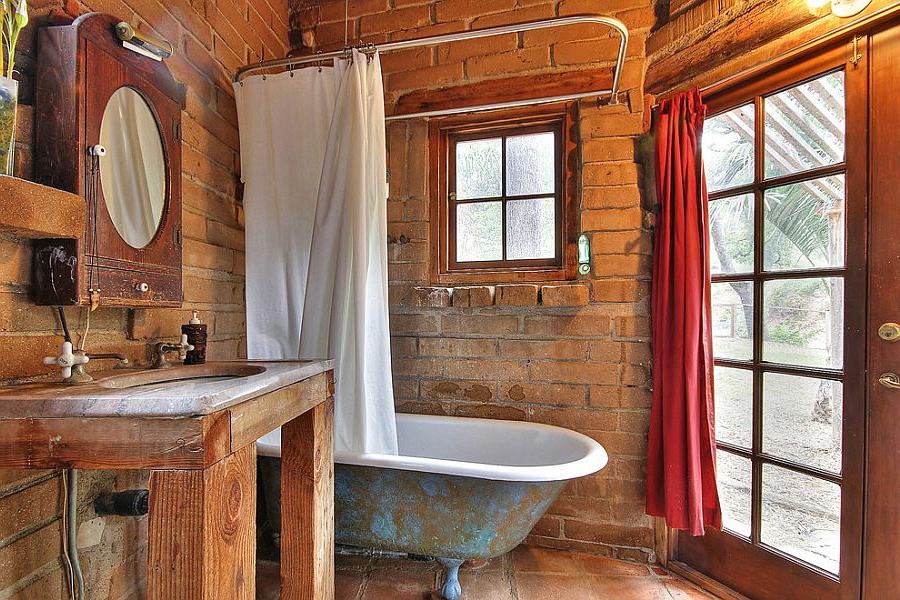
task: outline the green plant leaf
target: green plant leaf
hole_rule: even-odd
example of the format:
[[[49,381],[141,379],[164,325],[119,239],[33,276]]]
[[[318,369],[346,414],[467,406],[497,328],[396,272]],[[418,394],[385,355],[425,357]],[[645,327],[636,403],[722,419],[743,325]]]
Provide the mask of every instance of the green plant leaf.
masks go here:
[[[29,20],[27,4],[27,0],[20,0],[17,4],[14,18],[16,30],[16,37],[18,37],[18,32],[28,24]]]

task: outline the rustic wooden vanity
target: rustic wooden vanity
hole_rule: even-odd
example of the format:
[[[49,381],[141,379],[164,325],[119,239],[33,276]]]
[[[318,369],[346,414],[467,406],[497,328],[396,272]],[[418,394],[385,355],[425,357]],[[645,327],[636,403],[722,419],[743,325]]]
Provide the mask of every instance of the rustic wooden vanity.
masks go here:
[[[333,600],[333,462],[332,458],[333,370],[332,361],[229,362],[155,370],[114,370],[99,374],[93,383],[78,385],[39,383],[0,388],[0,468],[39,469],[65,468],[106,470],[150,469],[148,597],[152,600],[254,600],[256,544],[256,439],[282,425],[282,486],[281,569],[282,599]]]

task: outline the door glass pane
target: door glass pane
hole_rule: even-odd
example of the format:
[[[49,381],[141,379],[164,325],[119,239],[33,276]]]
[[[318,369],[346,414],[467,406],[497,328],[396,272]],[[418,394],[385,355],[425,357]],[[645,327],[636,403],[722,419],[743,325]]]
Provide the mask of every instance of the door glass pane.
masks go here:
[[[763,380],[763,449],[766,453],[803,464],[837,473],[841,472],[842,420],[843,389],[840,382],[814,378],[772,373],[765,373]]]
[[[556,239],[555,198],[550,198],[514,200],[507,203],[507,256],[508,260],[554,258],[556,254]]]
[[[502,138],[458,142],[456,146],[456,199],[491,198],[502,196]]]
[[[712,274],[749,273],[753,271],[754,257],[753,249],[754,219],[754,202],[751,194],[737,196],[715,200],[709,203],[710,237],[710,265]]]
[[[717,450],[717,483],[723,517],[723,526],[730,531],[749,538],[751,531],[751,485],[752,479],[751,460],[725,451]]]
[[[707,119],[704,125],[703,136],[703,159],[706,172],[708,189],[712,192],[752,183],[754,179],[754,106],[749,104]]]
[[[763,312],[764,317],[763,360],[794,365],[833,368],[841,368],[843,363],[843,278],[808,278],[765,282],[763,290],[764,301]]]
[[[491,261],[502,259],[502,202],[478,202],[457,205],[457,262]]]
[[[713,346],[714,356],[718,358],[749,360],[753,358],[752,336],[753,332],[753,282],[748,282],[712,283]]]
[[[551,194],[555,193],[555,184],[556,168],[555,153],[556,137],[553,132],[508,137],[507,142],[507,194],[511,196],[520,195]]]
[[[845,241],[844,230],[844,175],[837,175],[774,188],[767,190],[764,197],[764,262],[766,270],[795,269],[843,266]]]
[[[752,441],[752,404],[753,382],[752,372],[748,370],[715,366],[714,371],[715,401],[715,418],[716,438],[718,442],[723,442],[750,449]]]
[[[839,163],[844,160],[845,134],[845,112],[844,73],[840,71],[822,76],[812,81],[788,89],[765,99],[765,173],[767,178],[775,177]]]
[[[841,491],[839,486],[821,479],[764,463],[762,475],[762,517],[761,542],[767,545],[833,573],[837,574],[839,569]]]

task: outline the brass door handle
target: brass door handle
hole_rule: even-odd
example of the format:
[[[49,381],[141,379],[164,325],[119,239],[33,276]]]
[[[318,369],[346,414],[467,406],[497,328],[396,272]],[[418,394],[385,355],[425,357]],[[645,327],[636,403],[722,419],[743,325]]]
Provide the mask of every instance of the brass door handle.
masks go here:
[[[900,375],[892,372],[888,372],[881,375],[878,381],[882,386],[891,389],[900,389]]]

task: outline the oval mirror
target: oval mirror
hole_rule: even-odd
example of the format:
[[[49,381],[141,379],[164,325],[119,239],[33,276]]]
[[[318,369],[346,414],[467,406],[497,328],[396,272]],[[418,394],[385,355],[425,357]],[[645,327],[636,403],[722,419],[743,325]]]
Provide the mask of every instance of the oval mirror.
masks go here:
[[[154,114],[144,97],[132,88],[122,87],[112,95],[105,109],[101,124],[100,143],[106,150],[106,155],[100,158],[100,178],[107,211],[117,231],[124,241],[134,248],[143,248],[152,241],[159,227],[165,206],[166,182],[166,168],[162,142]]]

